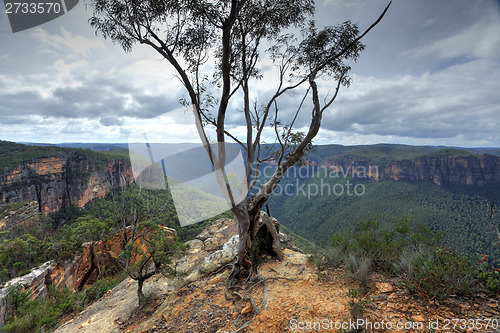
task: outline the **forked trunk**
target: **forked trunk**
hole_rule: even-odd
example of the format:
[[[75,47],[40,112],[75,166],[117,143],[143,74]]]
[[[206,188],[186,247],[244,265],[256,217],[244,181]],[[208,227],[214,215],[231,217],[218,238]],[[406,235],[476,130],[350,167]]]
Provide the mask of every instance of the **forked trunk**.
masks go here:
[[[280,260],[284,257],[279,240],[279,224],[265,213],[259,209],[255,214],[248,211],[248,206],[247,202],[243,202],[232,209],[238,221],[239,243],[238,256],[237,256],[240,273],[247,275],[254,272],[260,261],[264,255],[269,255],[276,257]]]

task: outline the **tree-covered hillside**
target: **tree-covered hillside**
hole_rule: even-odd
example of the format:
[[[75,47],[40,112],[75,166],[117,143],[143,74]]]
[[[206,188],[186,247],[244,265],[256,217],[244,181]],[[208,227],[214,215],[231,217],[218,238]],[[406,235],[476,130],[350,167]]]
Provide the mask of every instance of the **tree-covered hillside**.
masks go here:
[[[423,224],[429,226],[432,231],[441,231],[445,233],[443,241],[445,245],[471,256],[486,254],[496,265],[500,267],[500,250],[497,245],[494,231],[486,216],[486,189],[472,186],[441,187],[429,182],[375,181],[352,178],[324,178],[315,177],[309,178],[288,178],[281,185],[282,190],[288,185],[288,194],[273,195],[270,202],[273,215],[284,225],[294,232],[315,242],[322,247],[329,244],[334,233],[348,230],[351,225],[374,216],[382,216],[382,221],[403,216],[411,216],[415,225]],[[500,202],[500,187],[490,187],[496,202]],[[358,183],[357,194],[354,189]]]
[[[437,152],[444,150],[457,150],[471,154],[483,154],[483,153],[500,156],[500,148],[468,148],[456,147],[434,146],[415,146],[399,144],[386,144],[364,145],[357,145],[347,146],[330,144],[332,145],[319,145],[315,146],[314,151],[307,156],[314,161],[318,161],[338,156],[363,156],[375,162],[382,160],[394,161],[398,160],[414,158],[426,154]]]
[[[5,141],[0,140],[0,175],[5,172],[19,166],[21,163],[36,159],[66,155],[72,155],[76,158],[80,157],[87,158],[93,162],[94,166],[98,168],[101,163],[114,158],[128,160],[128,149],[117,149],[104,152],[98,152],[87,149],[70,148],[54,146],[42,146],[28,145]]]

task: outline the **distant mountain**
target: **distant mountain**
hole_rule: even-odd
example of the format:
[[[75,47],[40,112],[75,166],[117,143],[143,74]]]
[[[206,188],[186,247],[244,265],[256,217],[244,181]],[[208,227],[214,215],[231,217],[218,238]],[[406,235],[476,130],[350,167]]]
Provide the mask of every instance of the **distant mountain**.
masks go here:
[[[493,192],[494,200],[500,203],[500,148],[454,148],[446,147],[379,144],[353,146],[331,145],[319,145],[308,157],[312,165],[309,170],[327,169],[337,175],[326,177],[296,176],[287,176],[275,191],[270,201],[272,213],[292,231],[322,245],[328,244],[334,232],[345,230],[353,223],[373,215],[383,214],[387,218],[408,214],[413,216],[415,223],[428,225],[433,231],[446,231],[445,243],[471,255],[477,252],[490,255],[492,261],[500,265],[500,254],[485,212],[486,186]],[[85,143],[28,146],[0,140],[0,203],[37,200],[41,211],[54,211],[68,204],[80,206],[92,198],[104,195],[110,189],[106,184],[116,180],[118,169],[131,177],[131,171],[126,144]],[[188,180],[212,171],[199,165],[209,163],[202,147],[192,147],[188,144],[167,144],[162,147],[156,147],[158,155],[162,149],[175,153],[166,160],[166,170],[170,177],[182,180]],[[236,145],[229,145],[230,161],[239,151]],[[58,146],[77,146],[86,150]],[[89,150],[107,150],[106,154]],[[318,189],[316,194],[307,191]],[[369,167],[377,167],[376,172]]]
[[[319,145],[315,146],[315,150],[309,155],[313,159],[319,159],[319,160],[341,155],[360,155],[372,158],[385,158],[391,160],[398,160],[412,158],[442,150],[449,149],[465,151],[474,154],[489,154],[497,156],[500,156],[500,148],[471,148],[457,147],[435,146],[415,146],[399,144],[375,144],[373,145],[355,145],[351,146],[335,145]]]
[[[43,146],[62,147],[71,148],[88,149],[96,151],[102,151],[113,150],[117,149],[128,148],[128,143],[69,143],[71,142],[65,143],[60,143],[56,144],[44,143],[22,142],[18,142],[25,145],[38,146]]]
[[[322,145],[315,145],[315,152],[311,155],[318,158],[322,158],[345,153],[359,153],[371,151],[372,152],[378,151],[378,152],[390,155],[393,153],[398,154],[405,152],[414,152],[424,154],[433,152],[440,149],[451,148],[465,150],[475,154],[480,154],[484,153],[493,155],[500,156],[500,148],[483,147],[471,148],[467,148],[456,146],[449,147],[445,146],[416,146],[400,144],[383,144],[365,145],[348,145],[350,146],[332,144]],[[17,142],[21,144],[36,146],[50,146],[87,149],[103,151],[124,148],[128,148],[128,143],[77,143],[67,142],[54,144],[48,143]],[[177,145],[177,143],[168,143],[164,145]],[[267,146],[271,145],[263,145]]]

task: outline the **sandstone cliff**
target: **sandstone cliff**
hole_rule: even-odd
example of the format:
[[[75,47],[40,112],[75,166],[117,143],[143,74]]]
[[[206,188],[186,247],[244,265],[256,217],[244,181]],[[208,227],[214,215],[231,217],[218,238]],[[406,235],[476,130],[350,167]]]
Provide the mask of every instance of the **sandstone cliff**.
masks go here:
[[[482,155],[475,155],[454,157],[450,155],[425,155],[410,160],[394,161],[384,168],[382,174],[382,179],[405,180],[430,180],[438,185],[455,184],[484,186],[485,184],[500,183],[500,158],[492,155],[484,154]]]
[[[19,286],[24,290],[32,290],[31,299],[44,299],[47,295],[48,286],[65,287],[73,291],[92,286],[97,280],[99,275],[109,269],[113,269],[117,259],[122,250],[123,238],[123,232],[119,232],[109,239],[84,244],[82,251],[78,254],[74,260],[68,260],[64,262],[59,262],[49,261],[37,267],[32,269],[30,273],[13,279],[0,286],[0,332],[9,308],[7,297],[10,286]],[[145,252],[147,251],[145,247],[143,239],[138,239],[133,243]],[[163,226],[159,226],[164,230],[172,237],[176,237],[176,230]],[[131,258],[131,264],[141,259],[141,255],[136,255]],[[129,228],[127,231],[129,237],[132,230]],[[216,239],[212,237],[208,237],[209,241]]]
[[[31,200],[38,202],[38,210],[42,213],[51,213],[70,206],[81,208],[92,199],[102,197],[111,191],[113,186],[124,182],[128,184],[134,180],[129,162],[117,159],[107,160],[98,158],[94,155],[76,151],[71,153],[66,153],[56,156],[36,159],[24,162],[0,176],[0,205]]]
[[[312,160],[312,166],[326,168],[336,171],[339,177],[354,177],[379,180],[431,181],[440,186],[451,184],[473,185],[482,186],[486,184],[500,183],[500,157],[488,154],[474,155],[460,155],[454,154],[452,149],[407,159],[393,160],[372,158],[360,155],[341,155],[319,160]]]

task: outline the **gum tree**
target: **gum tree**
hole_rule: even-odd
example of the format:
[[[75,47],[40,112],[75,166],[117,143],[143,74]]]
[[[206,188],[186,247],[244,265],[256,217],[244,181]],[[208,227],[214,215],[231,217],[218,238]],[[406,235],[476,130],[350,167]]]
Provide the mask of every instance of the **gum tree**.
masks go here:
[[[282,256],[276,229],[268,218],[263,232],[257,232],[261,209],[288,169],[301,160],[319,131],[323,114],[334,102],[341,87],[350,85],[350,63],[358,58],[364,47],[360,40],[381,21],[391,3],[368,29],[361,33],[356,25],[348,21],[336,26],[317,27],[313,19],[315,9],[314,0],[90,0],[95,12],[89,23],[99,33],[117,43],[127,52],[131,51],[135,43],[145,44],[153,48],[172,66],[187,92],[184,102],[192,105],[198,132],[216,172],[218,183],[239,223],[240,241],[237,266],[243,272],[250,272],[263,250],[271,248],[278,257]],[[235,200],[226,172],[225,142],[229,141],[237,143],[245,154],[245,181],[252,194],[240,202]],[[246,138],[239,138],[226,127],[227,114],[239,116],[246,127]],[[275,171],[265,183],[260,184],[258,170],[261,162],[274,160]],[[258,103],[252,97],[259,84],[272,82],[276,83],[271,94]],[[262,145],[265,132],[270,130],[275,135],[273,149],[266,151]],[[216,150],[209,142],[207,134],[209,127],[215,130],[217,143]],[[270,61],[275,65],[274,72],[264,71],[263,67]],[[291,100],[296,101],[292,109],[289,105]],[[306,131],[297,131],[299,124]],[[236,100],[239,108],[232,108]],[[309,119],[305,127],[303,119]]]

